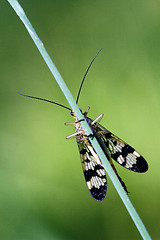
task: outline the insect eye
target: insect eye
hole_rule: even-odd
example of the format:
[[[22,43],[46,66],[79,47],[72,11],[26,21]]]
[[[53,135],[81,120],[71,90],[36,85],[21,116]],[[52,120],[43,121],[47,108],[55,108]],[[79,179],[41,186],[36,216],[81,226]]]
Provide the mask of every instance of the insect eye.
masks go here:
[[[70,112],[71,117],[72,116],[74,115],[73,110],[70,111]]]

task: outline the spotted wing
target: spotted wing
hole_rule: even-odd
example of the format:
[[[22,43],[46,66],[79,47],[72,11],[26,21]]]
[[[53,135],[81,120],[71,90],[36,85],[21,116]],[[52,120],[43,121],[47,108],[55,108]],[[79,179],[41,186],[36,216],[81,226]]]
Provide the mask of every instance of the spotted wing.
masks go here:
[[[146,172],[148,169],[148,165],[145,159],[133,148],[125,142],[107,130],[99,124],[95,127],[95,129],[93,125],[93,130],[97,139],[104,151],[107,157],[109,152],[111,158],[115,160],[117,162],[122,166],[132,171],[137,172],[141,172],[139,173]]]
[[[93,198],[98,201],[102,201],[105,198],[107,190],[107,181],[105,171],[103,165],[102,165],[98,156],[94,150],[91,144],[87,141],[80,141],[82,142],[77,142],[79,148],[82,166],[85,179],[87,186]]]

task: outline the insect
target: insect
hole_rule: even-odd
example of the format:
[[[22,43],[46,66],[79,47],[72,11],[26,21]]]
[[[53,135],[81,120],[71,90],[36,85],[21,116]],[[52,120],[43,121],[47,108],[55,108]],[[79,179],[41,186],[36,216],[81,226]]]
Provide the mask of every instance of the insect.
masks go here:
[[[128,195],[127,187],[120,177],[113,163],[112,159],[114,160],[122,166],[132,171],[142,173],[146,172],[148,169],[148,165],[146,161],[135,149],[103,127],[99,122],[102,120],[103,114],[99,115],[95,120],[93,120],[87,116],[90,108],[88,107],[86,111],[83,114],[83,115],[91,129],[92,133],[92,136],[87,136],[84,130],[81,125],[81,120],[78,119],[73,110],[61,104],[45,99],[37,97],[22,94],[18,92],[21,95],[27,97],[49,102],[70,110],[70,114],[73,116],[75,121],[70,123],[65,123],[65,125],[74,125],[76,132],[66,137],[67,139],[76,138],[80,154],[81,162],[84,175],[87,186],[93,198],[98,201],[102,201],[105,197],[107,192],[107,180],[105,170],[101,161],[93,147],[90,141],[90,137],[95,137],[99,143],[106,156],[110,163],[122,186]],[[91,62],[87,70],[81,83],[77,98],[76,103],[78,103],[79,98],[82,87],[86,76],[93,62],[101,50],[101,48]]]

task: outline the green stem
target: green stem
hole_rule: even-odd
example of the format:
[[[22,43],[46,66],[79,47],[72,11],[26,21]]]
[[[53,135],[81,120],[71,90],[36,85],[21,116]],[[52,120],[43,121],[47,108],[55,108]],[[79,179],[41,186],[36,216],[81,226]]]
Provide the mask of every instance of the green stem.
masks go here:
[[[83,116],[78,107],[75,101],[66,85],[57,69],[53,63],[45,48],[43,44],[40,40],[31,24],[26,15],[24,11],[20,5],[17,0],[8,0],[8,1],[22,21],[42,56],[53,75],[58,84],[65,96],[69,104],[75,113],[78,118],[79,119],[83,119]],[[95,137],[94,139],[90,139],[91,142],[94,148],[102,162],[105,168],[115,187],[125,205],[128,211],[139,231],[143,239],[151,239],[144,225],[135,209],[132,204],[128,196],[121,185],[110,164],[98,143]],[[86,121],[82,121],[81,124],[87,135],[88,135],[92,134],[91,130]]]

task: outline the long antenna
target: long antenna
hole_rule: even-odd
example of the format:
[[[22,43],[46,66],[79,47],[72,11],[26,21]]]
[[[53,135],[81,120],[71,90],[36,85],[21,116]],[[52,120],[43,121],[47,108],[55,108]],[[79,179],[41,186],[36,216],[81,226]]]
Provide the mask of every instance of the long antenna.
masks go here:
[[[95,59],[102,49],[102,47],[97,53],[93,59],[92,60],[86,71],[86,72],[81,83],[77,97],[76,102],[77,105],[79,98],[82,87],[87,74],[91,66]]]
[[[16,92],[22,96],[25,96],[26,97],[35,99],[48,102],[51,103],[52,103],[59,106],[71,111],[73,110],[71,109],[70,108],[56,102],[54,102],[50,100],[45,99],[38,97],[27,95],[23,94],[19,92]],[[93,59],[92,60],[88,67],[81,83],[77,97],[76,102],[77,105],[79,98],[83,84],[87,74],[91,66],[95,59],[102,49],[102,47],[97,53]]]
[[[26,97],[35,99],[44,101],[55,104],[56,105],[60,106],[71,111],[72,109],[69,108],[63,105],[49,100],[37,97],[33,96],[26,95],[22,94],[19,92],[17,93],[21,95],[21,96],[25,96]]]

